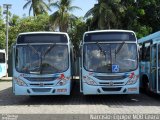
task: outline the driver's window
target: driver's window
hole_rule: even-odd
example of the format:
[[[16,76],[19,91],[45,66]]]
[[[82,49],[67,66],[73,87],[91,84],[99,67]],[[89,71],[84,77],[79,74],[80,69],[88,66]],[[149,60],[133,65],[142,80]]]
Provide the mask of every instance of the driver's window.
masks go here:
[[[143,50],[142,56],[144,61],[150,61],[150,50],[151,42],[149,41],[150,42],[143,43],[143,45],[142,52]]]

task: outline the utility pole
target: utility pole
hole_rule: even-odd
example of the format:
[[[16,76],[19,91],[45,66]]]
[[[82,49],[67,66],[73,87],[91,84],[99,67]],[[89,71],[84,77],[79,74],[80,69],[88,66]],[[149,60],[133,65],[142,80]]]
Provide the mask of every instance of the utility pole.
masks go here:
[[[6,14],[6,56],[7,70],[7,78],[8,76],[8,27],[9,23],[8,25],[9,22],[8,17],[9,9],[11,8],[11,4],[3,4],[3,8],[5,9],[3,13],[4,14]]]

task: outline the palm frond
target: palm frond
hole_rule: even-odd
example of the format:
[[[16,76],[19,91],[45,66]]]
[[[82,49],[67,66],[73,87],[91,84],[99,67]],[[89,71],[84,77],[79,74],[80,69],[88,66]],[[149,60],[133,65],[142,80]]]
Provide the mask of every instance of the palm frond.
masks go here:
[[[41,11],[41,13],[47,13],[49,9],[50,12],[51,10],[47,4],[43,2],[42,2],[40,3],[39,4],[39,11]]]
[[[33,8],[32,4],[29,9],[29,17]],[[34,16],[34,13],[33,14]]]
[[[59,30],[65,32],[67,32],[67,30],[69,26],[70,23],[76,19],[77,18],[70,13],[71,11],[72,13],[72,11],[77,9],[80,10],[82,9],[76,6],[72,6],[72,4],[71,6],[72,0],[60,0],[54,3],[51,3],[50,6],[54,6],[52,7],[57,8],[59,9],[51,15],[50,16],[50,20],[51,24],[55,26],[56,25],[60,26],[59,27]]]
[[[56,25],[58,24],[60,19],[60,15],[58,11],[57,11],[52,14],[50,16],[49,20],[51,24]]]
[[[82,10],[80,7],[76,6],[72,6],[67,9],[72,12],[72,11],[77,10]]]
[[[84,18],[87,18],[93,14],[94,8],[92,8],[88,11],[87,12],[84,16]]]
[[[54,3],[52,3],[51,2],[50,7],[58,8],[59,10],[60,6],[58,1]]]
[[[23,9],[25,9],[31,4],[31,0],[27,1],[27,2],[23,7]]]

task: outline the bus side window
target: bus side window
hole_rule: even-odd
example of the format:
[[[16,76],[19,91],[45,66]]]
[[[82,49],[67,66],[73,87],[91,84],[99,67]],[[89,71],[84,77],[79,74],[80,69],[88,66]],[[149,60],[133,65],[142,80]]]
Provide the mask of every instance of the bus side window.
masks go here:
[[[0,53],[0,63],[5,63],[5,53]]]
[[[150,46],[148,46],[146,50],[146,54],[145,59],[146,61],[150,61]]]
[[[144,42],[141,49],[142,51],[141,60],[144,61],[145,51],[145,49]]]
[[[150,61],[150,47],[151,43],[149,42],[145,42],[147,43],[143,43],[142,52],[142,60],[145,61]]]

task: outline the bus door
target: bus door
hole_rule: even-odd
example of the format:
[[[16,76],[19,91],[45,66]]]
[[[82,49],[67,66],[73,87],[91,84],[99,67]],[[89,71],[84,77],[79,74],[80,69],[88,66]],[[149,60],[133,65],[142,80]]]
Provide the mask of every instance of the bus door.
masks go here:
[[[152,91],[156,91],[157,93],[156,89],[157,91],[156,87],[157,89],[157,44],[153,44],[155,45],[151,45],[150,54],[151,55],[150,60],[150,81],[149,88],[153,89],[152,90]]]
[[[79,52],[79,73],[80,87],[80,92],[84,91],[83,90],[83,86],[82,75],[82,59],[83,55],[82,51],[83,53],[82,48],[82,44],[81,42],[79,49],[80,49]]]
[[[158,46],[157,57],[157,62],[158,60],[157,65],[157,84],[158,82],[157,87],[157,93],[160,93],[160,43],[156,46]]]
[[[15,63],[15,58],[16,50],[16,46],[14,44],[12,47],[12,69],[13,73],[12,71],[12,77],[14,77],[14,73]],[[15,91],[15,87],[13,79],[12,80],[12,88],[13,94]]]

